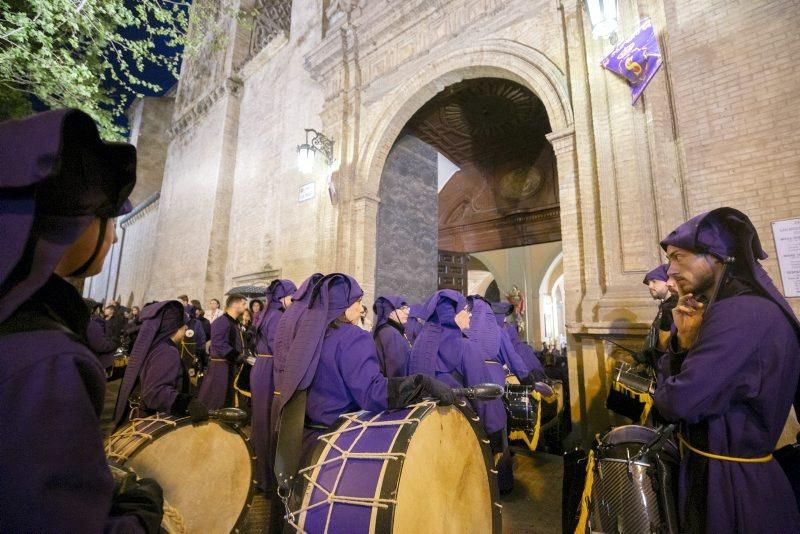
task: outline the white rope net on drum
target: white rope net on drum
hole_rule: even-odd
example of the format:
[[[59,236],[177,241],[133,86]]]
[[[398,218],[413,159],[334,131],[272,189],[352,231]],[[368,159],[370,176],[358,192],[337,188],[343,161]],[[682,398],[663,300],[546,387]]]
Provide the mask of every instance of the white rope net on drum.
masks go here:
[[[159,427],[164,425],[168,425],[173,427],[177,426],[177,421],[161,417],[161,413],[153,416],[145,418],[135,418],[130,420],[131,424],[130,426],[110,436],[107,440],[105,448],[107,457],[116,461],[125,462],[138,449],[141,444],[141,440],[145,440],[149,441],[153,440],[153,435],[148,431],[155,427]],[[123,446],[117,450],[116,446],[122,442]]]
[[[385,509],[398,503],[396,499],[386,499],[378,497],[362,497],[338,495],[337,491],[348,460],[359,460],[370,459],[383,461],[385,469],[386,462],[405,458],[405,453],[353,452],[353,448],[357,445],[368,428],[383,427],[396,427],[397,431],[392,441],[396,440],[397,434],[404,425],[420,424],[421,418],[409,418],[392,421],[375,421],[382,413],[375,414],[370,420],[361,420],[357,417],[364,412],[359,412],[352,414],[345,414],[340,417],[347,420],[335,431],[319,436],[318,440],[323,441],[340,455],[306,467],[297,472],[315,489],[324,495],[324,499],[289,513],[286,517],[287,522],[299,532],[306,533],[297,520],[299,516],[321,506],[329,506],[324,533],[328,532],[334,503],[345,504]],[[315,470],[337,462],[341,463],[331,491],[327,489],[315,481],[311,475]],[[343,434],[354,431],[359,433],[346,449],[336,444],[335,440]],[[426,401],[409,407],[412,413],[418,406],[435,405],[435,402]]]

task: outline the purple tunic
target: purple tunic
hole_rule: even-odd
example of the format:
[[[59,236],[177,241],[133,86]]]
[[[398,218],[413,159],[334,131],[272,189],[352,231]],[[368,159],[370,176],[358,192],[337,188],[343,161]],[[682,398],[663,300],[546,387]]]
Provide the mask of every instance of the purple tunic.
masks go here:
[[[670,362],[679,355],[668,353],[660,359],[655,405],[665,419],[685,423],[686,438],[695,447],[718,454],[744,458],[764,456],[772,452],[784,426],[797,384],[800,365],[797,335],[777,306],[766,299],[748,294],[717,301],[704,317],[701,333],[675,376],[670,376]],[[800,519],[793,493],[786,476],[776,461],[761,463],[739,463],[727,461],[709,460],[707,466],[708,493],[705,514],[707,532],[799,532]],[[681,516],[686,515],[691,483],[690,463],[695,454],[685,450],[681,466],[680,493]]]
[[[409,342],[413,345],[416,339],[420,333],[424,324],[424,319],[419,316],[423,313],[423,304],[414,304],[410,306],[408,322],[404,326],[404,332]]]
[[[358,327],[350,324],[340,324],[337,328],[328,330],[323,341],[321,354],[314,378],[309,388],[306,406],[306,416],[309,424],[325,427],[329,426],[343,413],[355,411],[362,409],[376,412],[386,410],[388,405],[387,379],[382,375],[375,346],[369,334]],[[308,451],[316,436],[320,433],[319,429],[307,428],[304,434],[304,451]]]
[[[771,454],[787,420],[790,406],[797,395],[800,372],[800,324],[787,303],[757,261],[768,257],[762,248],[755,228],[745,214],[730,208],[720,208],[696,217],[681,225],[660,243],[663,249],[673,246],[729,261],[729,272],[721,282],[717,299],[704,311],[698,337],[687,352],[677,352],[677,335],[672,336],[668,352],[659,360],[655,404],[663,418],[680,423],[680,431],[688,443],[701,451],[739,458],[759,458]],[[683,530],[713,532],[800,532],[800,514],[789,482],[777,461],[751,463],[712,459],[686,449],[682,457],[679,490],[679,508]],[[672,263],[668,273],[679,274],[682,268],[679,263]]]
[[[210,410],[215,410],[227,406],[233,406],[233,381],[235,377],[235,366],[238,358],[242,352],[244,343],[240,329],[236,320],[225,312],[219,321],[214,321],[211,326],[211,342],[209,366],[198,393],[198,399]]]
[[[140,375],[142,408],[149,414],[154,412],[171,413],[171,409],[184,386],[183,381],[184,376],[179,351],[170,338],[162,341],[152,348],[141,368]]]
[[[274,390],[273,366],[274,362],[273,353],[274,341],[280,319],[284,312],[281,299],[292,294],[297,289],[291,280],[275,280],[270,285],[267,292],[267,308],[259,314],[255,324],[257,357],[250,376],[251,398],[251,442],[255,449],[257,467],[256,476],[260,486],[266,490],[270,485],[272,478],[270,463],[267,458],[269,448],[268,444],[271,425],[271,413]]]
[[[451,387],[459,387],[470,386],[491,381],[478,342],[465,338],[455,321],[456,310],[466,307],[466,299],[460,294],[451,290],[440,290],[433,295],[426,304],[424,314],[426,322],[412,349],[409,365],[409,374],[420,373],[435,377]],[[485,401],[476,400],[473,404],[479,413],[484,410]],[[486,432],[493,432],[498,430],[496,421],[492,421]]]
[[[108,322],[97,316],[91,316],[87,329],[87,339],[89,348],[96,354],[103,368],[106,369],[113,366],[116,347],[107,329]]]

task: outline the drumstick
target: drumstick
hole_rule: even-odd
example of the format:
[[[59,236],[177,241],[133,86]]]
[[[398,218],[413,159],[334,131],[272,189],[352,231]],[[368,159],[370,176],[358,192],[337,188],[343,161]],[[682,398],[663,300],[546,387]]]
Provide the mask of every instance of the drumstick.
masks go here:
[[[469,387],[461,388],[453,388],[452,391],[455,396],[462,396],[471,399],[494,399],[503,396],[504,392],[504,388],[498,384],[490,383],[485,383]]]
[[[209,418],[216,419],[225,423],[234,425],[244,423],[247,418],[247,413],[242,409],[230,407],[209,411]]]

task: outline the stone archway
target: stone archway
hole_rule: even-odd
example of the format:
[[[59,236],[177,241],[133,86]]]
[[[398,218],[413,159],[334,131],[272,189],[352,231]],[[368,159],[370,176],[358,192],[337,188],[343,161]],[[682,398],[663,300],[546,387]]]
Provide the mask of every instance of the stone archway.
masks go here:
[[[366,116],[375,117],[358,149],[360,156],[354,167],[353,194],[350,201],[341,205],[339,211],[356,214],[356,221],[349,217],[340,217],[340,236],[349,235],[349,242],[359,244],[354,247],[340,247],[339,264],[355,272],[368,295],[374,295],[376,262],[376,238],[375,223],[378,214],[380,178],[390,150],[405,125],[418,109],[445,87],[466,79],[492,77],[510,79],[530,89],[544,104],[553,131],[546,136],[553,147],[557,162],[561,203],[574,206],[565,212],[574,214],[576,182],[573,116],[565,77],[556,65],[538,50],[513,41],[495,39],[480,41],[471,47],[451,52],[436,59],[423,69],[408,77],[390,93],[372,105],[375,109]],[[580,301],[579,251],[576,238],[574,247],[564,244],[565,264],[576,267],[565,280],[567,287],[574,287],[574,295],[568,298],[567,310],[576,310]],[[566,216],[562,209],[561,222],[564,235],[578,236],[577,218]]]

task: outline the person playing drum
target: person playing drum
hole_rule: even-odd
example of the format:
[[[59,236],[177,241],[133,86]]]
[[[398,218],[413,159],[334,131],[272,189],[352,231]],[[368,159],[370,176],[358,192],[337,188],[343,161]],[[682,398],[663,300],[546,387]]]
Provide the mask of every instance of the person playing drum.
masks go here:
[[[314,288],[307,309],[300,322],[286,358],[290,362],[307,362],[306,369],[314,372],[307,393],[305,430],[303,434],[303,448],[306,455],[318,436],[342,414],[360,409],[377,412],[409,405],[431,395],[446,404],[454,403],[454,396],[449,387],[434,378],[417,374],[412,376],[388,379],[381,374],[375,345],[369,333],[354,325],[360,317],[363,292],[355,279],[347,275],[336,273],[324,277]],[[292,371],[288,368],[276,382],[276,394],[282,401],[294,393]]]
[[[162,514],[162,490],[155,481],[142,479],[127,491],[114,496],[114,483],[105,458],[99,419],[103,407],[106,377],[103,367],[87,345],[86,335],[89,313],[78,292],[65,278],[82,278],[98,274],[116,237],[114,218],[132,209],[127,199],[135,184],[136,152],[132,145],[103,143],[90,116],[74,109],[45,112],[27,119],[0,124],[0,352],[3,356],[0,379],[0,527],[5,532],[99,532],[103,531],[158,532]]]
[[[800,372],[800,323],[759,262],[767,257],[762,248],[755,227],[746,215],[732,208],[720,208],[694,217],[674,230],[660,243],[670,261],[668,274],[675,280],[680,297],[673,313],[676,330],[659,362],[654,403],[664,418],[680,423],[679,441],[683,451],[679,489],[681,532],[716,532],[779,533],[800,531],[800,515],[789,481],[772,454],[797,395]]]
[[[196,398],[189,394],[189,379],[188,370],[183,364],[178,347],[187,331],[185,311],[180,302],[172,300],[148,304],[141,313],[143,322],[129,361],[117,399],[115,411],[115,426],[119,427],[131,417],[142,417],[158,413],[164,413],[177,416],[190,415],[195,423],[208,418],[208,409]]]

